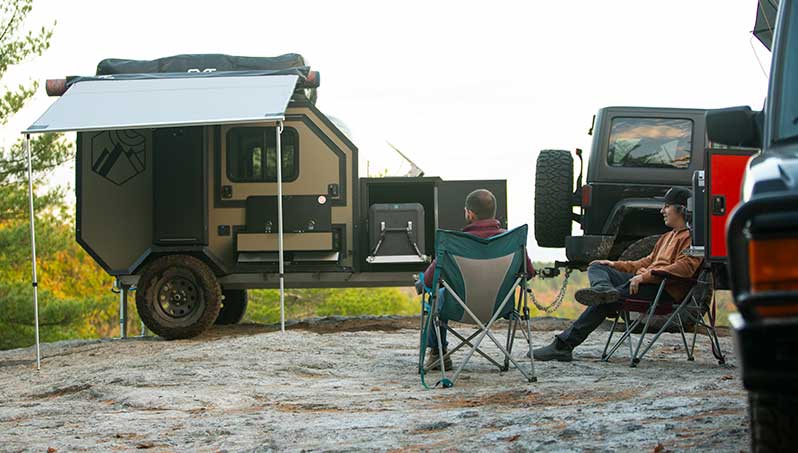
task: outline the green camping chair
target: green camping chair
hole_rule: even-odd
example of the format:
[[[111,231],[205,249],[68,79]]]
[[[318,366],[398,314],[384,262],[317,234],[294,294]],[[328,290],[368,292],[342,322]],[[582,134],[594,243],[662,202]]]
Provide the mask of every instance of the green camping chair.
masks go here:
[[[531,351],[531,330],[526,288],[526,245],[528,226],[524,225],[510,231],[488,238],[482,238],[466,233],[457,231],[437,230],[435,243],[436,261],[432,288],[426,288],[422,296],[422,323],[419,360],[419,370],[424,386],[426,370],[440,362],[441,379],[436,383],[446,387],[452,386],[472,356],[477,353],[495,365],[502,371],[508,370],[511,362],[530,383],[536,381],[533,360],[530,353],[528,370],[524,368],[511,355],[515,334],[520,320],[525,321],[527,346],[527,351]],[[439,360],[428,367],[424,366],[428,330],[435,328]],[[465,358],[449,380],[442,360],[464,347],[469,348]],[[490,329],[499,318],[509,319],[508,336],[504,343],[500,342]],[[503,354],[503,364],[479,348],[485,337],[489,338]],[[460,340],[459,344],[444,354],[440,331],[441,326]],[[448,321],[475,325],[478,329],[466,338],[450,326]],[[521,288],[519,300],[515,297],[517,288]]]

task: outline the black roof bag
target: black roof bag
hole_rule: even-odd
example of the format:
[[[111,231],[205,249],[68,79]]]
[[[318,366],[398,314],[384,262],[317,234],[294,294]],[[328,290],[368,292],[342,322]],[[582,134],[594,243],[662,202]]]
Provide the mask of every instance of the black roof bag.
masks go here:
[[[105,59],[100,62],[97,67],[96,75],[138,74],[167,73],[242,71],[304,69],[306,74],[308,69],[302,56],[298,54],[291,53],[273,57],[252,57],[234,56],[222,54],[188,54],[166,57],[153,60]]]

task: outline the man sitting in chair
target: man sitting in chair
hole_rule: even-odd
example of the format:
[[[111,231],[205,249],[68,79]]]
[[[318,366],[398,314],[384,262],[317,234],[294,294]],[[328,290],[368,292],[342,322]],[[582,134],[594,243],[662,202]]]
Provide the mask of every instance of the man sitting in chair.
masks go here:
[[[638,299],[653,300],[656,296],[661,279],[651,274],[653,270],[663,271],[678,277],[692,278],[703,260],[682,253],[691,243],[691,237],[686,225],[686,205],[691,193],[685,189],[674,187],[667,191],[661,211],[666,226],[673,229],[660,237],[650,255],[635,261],[618,261],[598,260],[591,262],[587,270],[591,288],[579,289],[574,295],[577,301],[588,307],[570,327],[555,337],[551,344],[533,351],[534,359],[544,361],[552,360],[565,361],[572,361],[572,350],[579,345],[610,315],[616,313],[620,306],[619,299],[633,296]],[[666,290],[661,296],[662,301],[680,301],[690,289],[684,283],[675,281],[666,283]]]
[[[464,211],[467,224],[462,231],[481,238],[488,238],[505,232],[500,223],[495,217],[496,211],[496,197],[487,189],[478,189],[473,191],[466,197]],[[429,329],[427,345],[430,349],[427,365],[438,361],[439,354],[435,329]],[[433,280],[436,262],[435,259],[424,272],[424,285],[428,288],[433,287]],[[447,352],[446,325],[440,327],[441,340],[445,354]],[[535,272],[527,255],[527,278],[531,278]],[[446,369],[451,369],[452,365],[450,357],[445,357],[444,364]],[[416,282],[416,289],[421,294],[420,282]],[[439,365],[430,369],[439,369]]]

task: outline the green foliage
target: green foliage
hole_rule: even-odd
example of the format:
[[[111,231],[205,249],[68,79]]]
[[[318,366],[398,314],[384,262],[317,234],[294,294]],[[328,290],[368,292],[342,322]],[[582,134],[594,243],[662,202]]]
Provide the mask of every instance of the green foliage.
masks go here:
[[[30,31],[25,34],[21,32],[22,25],[32,8],[32,0],[0,0],[0,81],[10,66],[26,61],[31,57],[40,55],[49,48],[52,30],[44,27],[36,33]],[[23,220],[27,214],[27,161],[22,138],[7,149],[0,149],[0,226],[10,222]],[[38,209],[59,207],[63,199],[63,192],[60,188],[45,187],[47,172],[71,159],[73,154],[70,146],[63,141],[60,135],[48,134],[33,138],[31,142],[32,165],[34,185],[37,194],[36,205]],[[0,125],[5,125],[11,116],[17,113],[35,93],[38,87],[37,82],[30,82],[15,89],[5,88],[5,92],[0,97]]]
[[[49,172],[72,158],[73,150],[58,134],[35,136],[31,141],[32,180],[35,196],[38,259],[41,338],[46,341],[107,333],[108,329],[98,314],[107,312],[107,298],[86,298],[83,294],[102,294],[96,291],[110,280],[73,241],[73,219],[63,217],[61,213],[66,212],[63,189],[48,183]],[[0,348],[24,346],[33,343],[34,318],[31,279],[27,157],[22,140],[18,140],[14,145],[0,150],[0,314]],[[49,48],[52,29],[43,26],[39,31],[22,32],[23,24],[32,8],[32,0],[0,0],[0,80],[10,67],[40,55]],[[37,91],[38,83],[30,82],[11,89],[6,87],[0,98],[0,124],[5,125]]]
[[[118,327],[118,298],[109,291],[111,279],[78,245],[73,239],[74,225],[73,219],[62,220],[54,215],[45,213],[37,219],[37,264],[39,280],[39,313],[42,341],[49,341],[74,338],[94,338],[116,334]],[[27,223],[19,222],[0,227],[0,313],[0,349],[28,346],[34,342],[34,313],[31,280],[31,265]]]
[[[349,316],[372,315],[416,315],[419,311],[419,302],[406,291],[398,288],[348,288],[344,289],[287,289],[285,299],[286,319],[298,319],[317,316],[330,316],[334,315]],[[249,292],[249,306],[243,322],[272,323],[279,322],[279,290],[254,290]]]

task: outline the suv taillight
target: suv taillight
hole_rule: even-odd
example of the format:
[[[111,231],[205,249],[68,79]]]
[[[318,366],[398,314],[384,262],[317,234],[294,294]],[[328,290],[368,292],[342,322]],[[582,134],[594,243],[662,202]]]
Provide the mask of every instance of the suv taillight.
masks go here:
[[[798,238],[791,237],[768,239],[753,239],[748,243],[749,255],[749,274],[752,293],[758,293],[776,291],[798,291]],[[779,305],[757,306],[756,310],[762,316],[793,316],[798,315],[798,304],[781,304]]]
[[[592,203],[592,186],[588,184],[582,186],[581,191],[581,208],[589,208]]]

